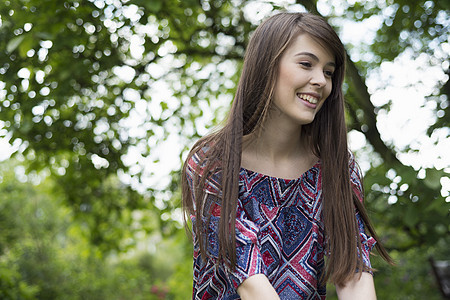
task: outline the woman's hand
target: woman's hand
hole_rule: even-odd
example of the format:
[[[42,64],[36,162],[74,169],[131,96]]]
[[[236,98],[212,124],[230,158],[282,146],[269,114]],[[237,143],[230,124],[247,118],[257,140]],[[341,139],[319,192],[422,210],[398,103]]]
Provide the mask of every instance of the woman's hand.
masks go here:
[[[242,284],[238,287],[237,291],[240,296],[242,300],[249,300],[253,299],[264,300],[278,300],[280,299],[278,295],[266,276],[263,274],[256,274],[244,280]]]
[[[351,300],[355,299],[356,300],[360,299],[369,300],[375,300],[376,296],[374,284],[373,277],[370,273],[363,272],[360,278],[358,272],[353,279],[346,283],[345,287],[340,286],[336,284],[336,290],[339,300]]]

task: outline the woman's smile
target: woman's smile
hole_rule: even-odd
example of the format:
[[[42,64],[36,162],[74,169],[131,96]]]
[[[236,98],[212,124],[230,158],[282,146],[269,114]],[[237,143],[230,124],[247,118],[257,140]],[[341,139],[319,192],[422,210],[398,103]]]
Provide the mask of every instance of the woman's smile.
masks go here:
[[[332,88],[332,78],[335,67],[334,56],[309,35],[305,33],[297,36],[282,56],[279,63],[279,68],[277,80],[275,87],[273,104],[281,114],[277,113],[274,117],[281,122],[288,122],[295,126],[307,124],[311,123],[326,99],[330,95]]]

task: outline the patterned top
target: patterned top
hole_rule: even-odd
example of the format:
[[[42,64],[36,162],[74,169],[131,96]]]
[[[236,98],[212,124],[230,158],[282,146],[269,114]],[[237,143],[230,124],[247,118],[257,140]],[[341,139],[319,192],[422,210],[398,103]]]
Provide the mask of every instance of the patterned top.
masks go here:
[[[239,197],[237,206],[236,233],[237,265],[233,272],[223,263],[216,264],[219,251],[217,234],[220,212],[220,204],[214,194],[219,194],[219,173],[207,179],[206,194],[209,198],[205,207],[212,213],[211,220],[202,220],[208,228],[208,239],[207,244],[208,258],[205,262],[200,256],[198,240],[194,233],[194,262],[193,299],[240,299],[235,289],[247,278],[258,273],[265,274],[282,299],[326,299],[326,286],[319,283],[319,279],[324,269],[324,230],[321,216],[322,204],[321,189],[322,185],[321,164],[318,162],[298,179],[289,180],[269,176],[242,168],[239,175]],[[373,238],[366,236],[360,214],[356,212],[363,252],[364,265],[370,267],[369,253],[376,242]],[[352,155],[350,161],[350,170],[352,186],[362,202],[362,189],[359,171]],[[187,171],[188,180],[192,190],[194,170],[200,161],[196,153],[188,162]],[[191,216],[194,224],[196,216]]]

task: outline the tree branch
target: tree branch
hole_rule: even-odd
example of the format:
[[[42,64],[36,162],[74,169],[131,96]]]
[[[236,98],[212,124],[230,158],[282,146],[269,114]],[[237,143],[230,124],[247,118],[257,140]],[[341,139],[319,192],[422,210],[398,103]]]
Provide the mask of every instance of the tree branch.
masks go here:
[[[374,151],[378,152],[387,164],[398,164],[402,165],[400,161],[397,158],[394,150],[388,147],[381,138],[376,123],[376,119],[375,108],[370,100],[370,96],[364,79],[360,74],[355,64],[347,54],[347,66],[346,75],[354,89],[355,99],[354,103],[349,103],[354,114],[358,108],[364,112],[362,120],[355,118],[355,121],[359,123],[361,129],[362,124],[367,126],[367,130],[363,132],[369,142],[374,147]],[[298,0],[297,3],[302,5],[309,11],[326,19],[326,18],[319,13],[317,9],[317,0]],[[353,118],[357,116],[352,113]]]
[[[400,161],[397,158],[394,150],[388,147],[381,138],[376,123],[376,119],[375,108],[370,99],[370,95],[367,88],[364,78],[360,75],[355,63],[347,55],[347,67],[346,74],[355,94],[355,102],[350,102],[349,105],[352,106],[352,110],[356,111],[358,108],[362,110],[364,114],[361,120],[358,118],[354,119],[362,125],[367,125],[367,130],[363,132],[367,139],[374,148],[375,151],[378,152],[387,164],[398,164],[402,165]]]
[[[317,15],[321,15],[320,14],[317,9],[317,0],[297,0],[296,3],[302,5],[306,8],[306,10]]]

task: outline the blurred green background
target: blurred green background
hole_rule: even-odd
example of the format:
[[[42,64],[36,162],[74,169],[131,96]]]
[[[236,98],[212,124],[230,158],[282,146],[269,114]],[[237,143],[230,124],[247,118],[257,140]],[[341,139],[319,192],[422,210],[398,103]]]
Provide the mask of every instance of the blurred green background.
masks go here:
[[[442,299],[428,259],[450,260],[450,222],[449,109],[450,1],[369,0],[365,1],[321,1],[123,0],[70,1],[56,0],[3,0],[0,6],[0,299],[190,299],[192,289],[192,245],[182,225],[179,184],[181,163],[191,145],[223,119],[232,100],[249,36],[262,19],[279,10],[316,12],[327,18],[341,36],[349,55],[345,86],[348,113],[347,118],[351,145],[365,174],[366,204],[379,235],[397,263],[395,267],[387,265],[375,255],[372,260],[376,270],[375,278],[378,299]],[[330,299],[336,298],[330,285]]]

